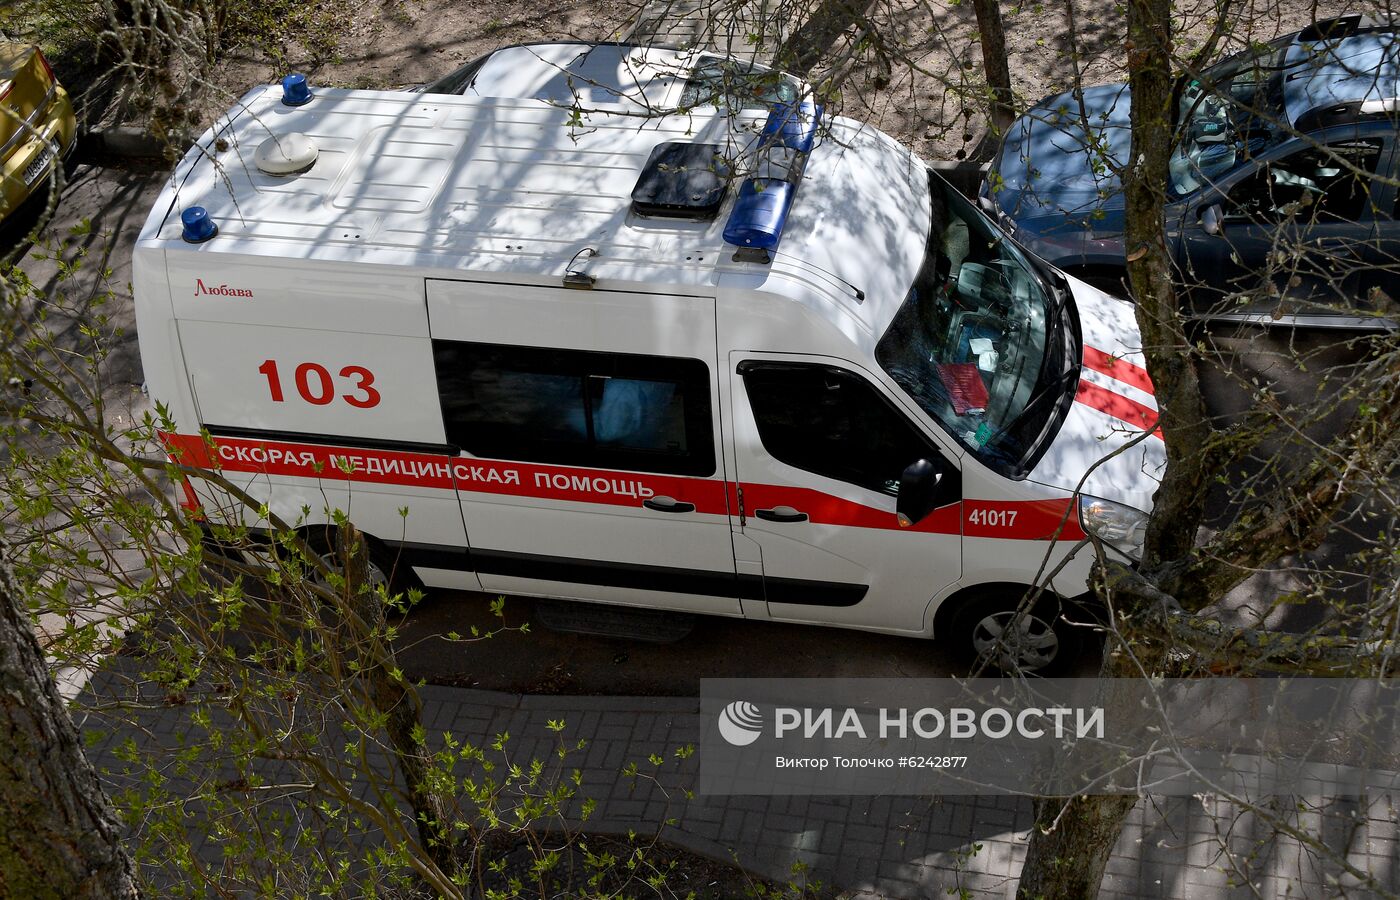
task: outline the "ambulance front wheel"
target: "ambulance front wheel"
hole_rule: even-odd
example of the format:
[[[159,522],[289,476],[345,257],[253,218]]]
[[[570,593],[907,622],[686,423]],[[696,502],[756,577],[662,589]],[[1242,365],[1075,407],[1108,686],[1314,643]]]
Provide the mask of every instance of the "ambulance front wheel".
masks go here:
[[[403,595],[405,599],[409,590],[423,588],[421,583],[408,565],[385,548],[378,540],[366,534],[365,539],[369,552],[366,568],[366,579],[372,588],[384,587],[390,595]],[[336,548],[336,528],[332,524],[322,527],[310,527],[303,536],[309,546],[331,570],[339,571],[343,567]]]
[[[1084,639],[1084,627],[1069,622],[1063,602],[1052,596],[1043,597],[1029,609],[1020,609],[1023,597],[1010,589],[1003,595],[980,596],[963,604],[952,616],[947,637],[960,662],[967,665],[968,671],[986,674],[1022,672],[1044,676],[1060,674],[1078,658]]]

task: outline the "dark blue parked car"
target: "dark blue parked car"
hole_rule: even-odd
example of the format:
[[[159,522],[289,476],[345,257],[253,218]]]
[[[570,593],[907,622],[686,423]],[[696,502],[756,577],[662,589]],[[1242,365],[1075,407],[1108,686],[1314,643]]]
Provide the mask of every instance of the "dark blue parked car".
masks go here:
[[[1400,320],[1400,153],[1400,23],[1347,15],[1250,48],[1178,83],[1175,107],[1180,140],[1171,158],[1165,228],[1187,302],[1195,316],[1319,327],[1396,328]],[[1013,123],[981,189],[981,201],[1021,243],[1055,265],[1111,292],[1126,293],[1122,187],[1111,171],[1128,158],[1130,93],[1126,85],[1105,85],[1047,98]]]

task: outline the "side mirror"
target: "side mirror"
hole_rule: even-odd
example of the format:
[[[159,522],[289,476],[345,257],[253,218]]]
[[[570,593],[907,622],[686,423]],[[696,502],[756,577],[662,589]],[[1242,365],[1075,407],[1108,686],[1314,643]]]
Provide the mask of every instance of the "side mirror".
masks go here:
[[[1201,210],[1199,221],[1204,232],[1214,236],[1220,234],[1223,217],[1223,211],[1219,203],[1214,203]]]
[[[910,527],[925,518],[937,505],[938,487],[943,475],[926,459],[920,459],[907,467],[902,474],[897,498],[896,513],[898,522],[901,527]]]

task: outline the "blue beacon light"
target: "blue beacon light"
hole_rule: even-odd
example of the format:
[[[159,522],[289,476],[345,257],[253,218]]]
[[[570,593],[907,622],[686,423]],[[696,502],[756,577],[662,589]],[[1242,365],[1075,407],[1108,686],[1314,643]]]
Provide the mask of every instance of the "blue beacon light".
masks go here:
[[[182,239],[187,242],[196,244],[205,242],[216,236],[218,232],[218,228],[216,224],[208,215],[207,211],[202,206],[193,206],[186,209],[181,213],[182,231]]]
[[[775,250],[780,241],[794,187],[789,181],[750,179],[743,183],[734,208],[722,234],[725,241],[740,247],[768,251]]]
[[[287,106],[295,107],[305,105],[314,98],[307,82],[305,75],[298,73],[292,73],[282,79],[283,94],[282,103]]]
[[[813,145],[823,109],[821,105],[808,100],[800,104],[778,103],[773,106],[762,131],[761,146],[766,147],[779,143],[799,153],[809,153]]]

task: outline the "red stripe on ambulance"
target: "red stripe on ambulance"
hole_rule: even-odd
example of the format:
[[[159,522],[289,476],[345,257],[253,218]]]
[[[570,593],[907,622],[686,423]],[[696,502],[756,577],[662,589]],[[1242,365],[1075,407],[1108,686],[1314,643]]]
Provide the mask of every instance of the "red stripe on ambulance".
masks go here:
[[[728,514],[723,481],[706,479],[470,459],[431,454],[216,436],[211,445],[194,435],[164,435],[164,439],[173,458],[182,464],[225,471],[520,496],[615,505],[636,505],[654,496],[671,496],[694,504],[698,513]]]
[[[1150,394],[1154,394],[1154,389],[1146,369],[1123,359],[1115,357],[1101,350],[1086,345],[1083,349],[1083,366],[1108,376],[1116,380]]]
[[[964,500],[965,517],[964,536],[969,537],[1035,541],[1048,540],[1081,540],[1085,537],[1072,499],[1048,499],[1037,501],[1017,501],[1013,502],[972,500]]]
[[[1081,379],[1076,390],[1076,401],[1136,428],[1151,431],[1154,436],[1161,439],[1162,435],[1157,426],[1158,413],[1156,409]]]
[[[956,534],[961,532],[960,504],[954,503],[936,509],[924,519],[907,529],[900,529],[893,513],[861,504],[809,488],[751,483],[743,483],[745,513],[751,522],[755,510],[774,507],[787,506],[807,514],[813,524],[945,534]]]
[[[634,507],[649,498],[663,496],[694,504],[696,513],[725,516],[738,507],[735,484],[715,479],[598,470],[451,457],[432,454],[217,436],[208,441],[196,435],[162,434],[171,459],[183,465],[226,472],[379,484]],[[1070,498],[1032,501],[996,501],[966,500],[939,508],[908,531],[1013,540],[1079,540],[1084,537]],[[894,514],[809,488],[747,483],[742,485],[747,516],[765,507],[789,506],[808,514],[811,524],[899,530]]]

